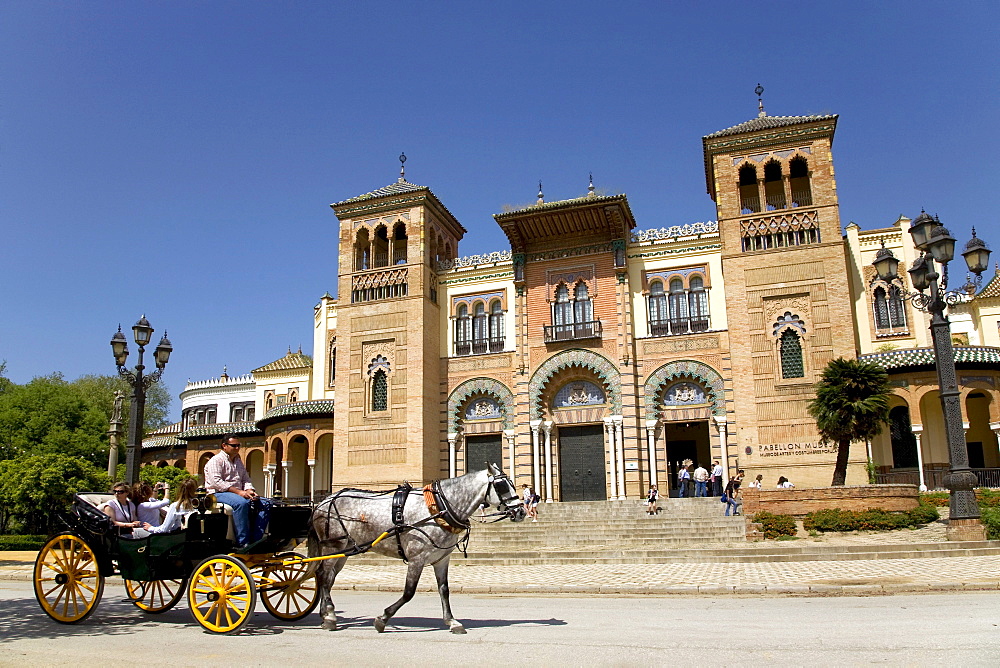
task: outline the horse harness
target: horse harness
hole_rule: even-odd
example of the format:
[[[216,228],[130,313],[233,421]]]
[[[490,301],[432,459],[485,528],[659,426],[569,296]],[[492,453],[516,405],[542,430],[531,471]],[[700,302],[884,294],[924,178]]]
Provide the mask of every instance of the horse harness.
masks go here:
[[[454,512],[440,488],[439,481],[435,481],[430,485],[425,486],[422,490],[425,503],[433,521],[441,528],[453,534],[460,534],[469,530],[471,525],[467,522],[463,522]],[[401,542],[401,534],[416,527],[404,523],[404,510],[407,499],[413,488],[408,482],[397,487],[393,494],[391,515],[397,544],[397,550],[401,559],[407,564],[408,560]]]

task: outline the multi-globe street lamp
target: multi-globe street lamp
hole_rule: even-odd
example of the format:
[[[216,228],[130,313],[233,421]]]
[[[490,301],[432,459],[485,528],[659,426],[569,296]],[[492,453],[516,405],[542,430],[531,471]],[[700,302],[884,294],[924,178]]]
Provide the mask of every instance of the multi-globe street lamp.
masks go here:
[[[922,211],[909,228],[915,247],[922,252],[908,271],[914,292],[900,291],[902,298],[907,299],[918,309],[931,314],[930,328],[948,449],[950,469],[943,482],[950,493],[950,528],[979,523],[980,514],[974,491],[978,483],[976,475],[970,468],[963,424],[950,326],[945,310],[973,295],[981,284],[982,274],[988,267],[990,252],[985,242],[973,235],[962,254],[970,271],[976,276],[975,283],[968,283],[959,291],[947,291],[948,263],[953,259],[956,241],[937,218]],[[898,261],[884,245],[877,253],[873,264],[880,279],[891,285],[898,280]],[[938,273],[935,263],[942,265],[942,273]]]
[[[126,480],[130,485],[138,481],[146,395],[147,389],[160,378],[172,351],[172,346],[165,332],[154,352],[156,371],[148,375],[144,374],[143,356],[145,347],[150,341],[154,330],[143,314],[132,328],[135,342],[139,348],[137,365],[131,370],[124,365],[129,354],[126,337],[122,332],[120,325],[110,341],[119,375],[127,381],[133,390],[130,406],[126,460]]]

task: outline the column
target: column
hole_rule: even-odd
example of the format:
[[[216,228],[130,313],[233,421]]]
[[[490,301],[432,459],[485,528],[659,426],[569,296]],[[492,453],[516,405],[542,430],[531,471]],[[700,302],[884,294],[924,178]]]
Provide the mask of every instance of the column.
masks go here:
[[[723,478],[722,483],[723,487],[727,486],[730,478],[729,473],[729,468],[730,464],[729,457],[727,419],[723,416],[714,417],[717,427],[719,439],[721,454],[723,465]]]
[[[539,431],[542,421],[540,420],[533,420],[528,423],[531,429],[532,441],[532,463],[533,489],[535,493],[541,495],[540,484],[540,461],[539,438]]]
[[[658,420],[647,420],[645,424],[647,437],[647,451],[649,478],[649,485],[657,485],[657,464],[655,450],[655,436],[656,428],[658,424]]]
[[[991,422],[989,426],[991,430],[994,434],[997,439],[998,443],[998,448],[1000,448],[1000,422]]]
[[[311,500],[315,500],[315,469],[316,459],[308,459],[307,464],[309,468],[309,493],[308,495]]]
[[[617,468],[614,443],[615,443],[614,434],[613,421],[611,417],[606,417],[604,421],[606,440],[606,450],[609,454],[609,475],[610,473],[609,487],[610,491],[609,498],[613,500],[617,498]]]
[[[624,462],[623,425],[623,416],[614,416],[614,421],[615,451],[617,459],[618,477],[618,498],[622,500],[626,499],[626,478]]]
[[[281,464],[282,469],[281,484],[281,490],[284,497],[288,498],[288,480],[289,470],[291,466],[291,461],[283,461]]]
[[[508,444],[509,462],[508,466],[506,470],[513,482],[515,475],[515,430],[504,430],[503,435]]]
[[[545,475],[545,502],[550,504],[553,500],[553,495],[552,490],[553,486],[552,463],[552,450],[551,435],[553,424],[551,421],[545,421],[542,426],[544,433]]]
[[[918,465],[919,485],[919,491],[926,492],[927,488],[925,481],[923,458],[921,440],[923,428],[921,424],[915,424],[910,427],[916,441],[916,445]]]
[[[269,464],[264,468],[265,482],[265,495],[268,497],[272,497],[274,493],[274,482],[275,464]]]
[[[449,477],[453,478],[457,476],[457,467],[456,463],[457,453],[457,446],[458,432],[448,432],[447,437],[449,448],[449,455],[448,459],[449,465]]]

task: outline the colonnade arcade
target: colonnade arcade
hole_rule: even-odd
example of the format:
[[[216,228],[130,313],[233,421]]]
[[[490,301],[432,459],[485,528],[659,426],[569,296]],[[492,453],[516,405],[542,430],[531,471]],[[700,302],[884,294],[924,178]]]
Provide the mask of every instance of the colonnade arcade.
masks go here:
[[[713,458],[726,462],[728,450],[723,381],[717,371],[697,361],[676,361],[665,364],[647,379],[641,405],[627,417],[623,405],[620,373],[613,363],[595,352],[576,349],[556,354],[538,367],[526,384],[516,386],[528,395],[518,403],[515,391],[496,379],[480,377],[464,381],[451,392],[448,401],[447,463],[449,477],[483,468],[485,461],[497,461],[519,486],[527,482],[545,502],[638,498],[649,484],[670,485],[679,462],[689,457],[709,469]]]
[[[890,424],[871,444],[871,456],[876,469],[878,482],[917,483],[923,489],[943,488],[943,477],[949,468],[949,457],[940,397],[933,374],[921,374],[890,375],[893,393],[890,403]],[[966,437],[970,468],[977,470],[981,484],[994,487],[1000,484],[1000,392],[994,372],[959,371],[961,418]]]

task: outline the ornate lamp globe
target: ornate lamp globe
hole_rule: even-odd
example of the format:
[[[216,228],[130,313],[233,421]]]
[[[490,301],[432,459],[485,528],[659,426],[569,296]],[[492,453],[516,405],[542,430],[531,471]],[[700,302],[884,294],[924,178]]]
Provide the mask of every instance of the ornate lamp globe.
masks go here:
[[[136,344],[144,347],[150,342],[152,334],[154,330],[144,315],[143,315],[132,328]]]
[[[919,291],[923,291],[929,287],[930,283],[928,275],[932,269],[929,265],[927,259],[922,255],[914,261],[908,272],[912,284],[915,289]]]
[[[129,353],[127,347],[127,341],[119,326],[118,330],[113,336],[110,342],[112,348],[116,363],[119,366],[124,366]]]
[[[947,229],[942,226],[938,226],[932,230],[928,244],[928,249],[934,260],[944,265],[951,261],[954,257],[954,253],[956,241]]]
[[[155,359],[157,368],[163,369],[169,361],[169,357],[172,351],[172,346],[165,332],[154,352]]]
[[[978,276],[988,268],[989,263],[990,251],[986,243],[982,240],[976,237],[975,228],[972,228],[972,239],[966,244],[965,249],[962,254],[970,271]]]
[[[931,216],[922,211],[911,224],[909,232],[917,249],[927,251],[927,245],[930,240],[931,231],[940,224]]]
[[[897,273],[899,261],[894,256],[892,252],[883,245],[876,255],[873,264],[880,279],[886,282],[890,282],[897,277]]]

